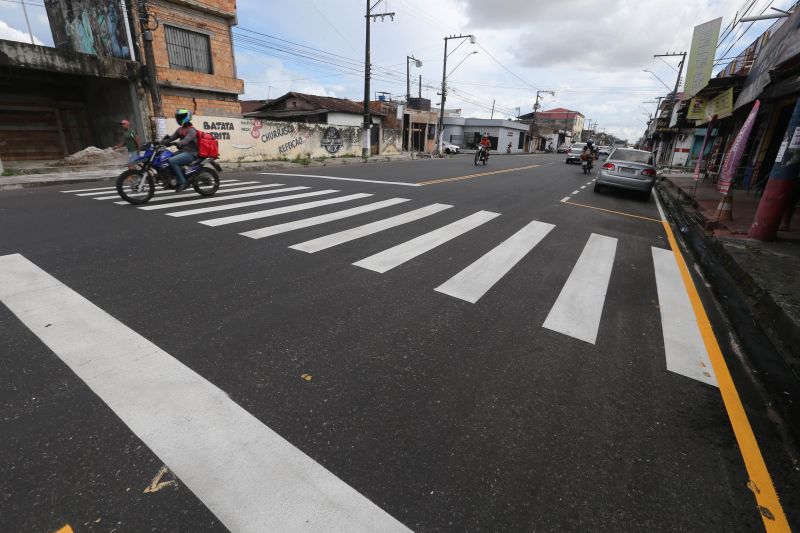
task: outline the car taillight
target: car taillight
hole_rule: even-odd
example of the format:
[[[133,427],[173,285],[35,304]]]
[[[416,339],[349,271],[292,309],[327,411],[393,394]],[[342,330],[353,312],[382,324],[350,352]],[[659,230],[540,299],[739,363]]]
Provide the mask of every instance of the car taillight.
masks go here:
[[[606,163],[601,167],[604,169],[610,170],[614,170],[615,169],[615,165],[611,163]]]
[[[654,176],[656,175],[656,171],[652,169],[647,168],[647,169],[642,170],[641,174],[649,176]]]

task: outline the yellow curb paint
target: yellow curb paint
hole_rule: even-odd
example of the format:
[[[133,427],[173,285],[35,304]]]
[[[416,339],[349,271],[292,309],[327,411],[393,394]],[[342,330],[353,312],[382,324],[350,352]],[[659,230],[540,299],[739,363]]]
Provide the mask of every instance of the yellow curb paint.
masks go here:
[[[671,228],[667,220],[661,220],[677,262],[694,311],[699,328],[717,379],[720,392],[750,479],[747,486],[754,494],[761,517],[767,532],[790,532],[790,528],[754,434],[738,394],[707,315]]]
[[[478,173],[467,175],[441,179],[417,182],[417,185],[429,185],[448,182],[475,178],[478,177],[499,174],[523,170],[540,167],[540,164],[534,164],[525,166]]]
[[[68,525],[65,525],[57,531],[54,533],[73,533],[73,529]]]
[[[619,215],[645,220],[658,223],[662,223],[662,221],[660,220],[642,216],[607,209],[568,201],[563,201],[559,203],[593,209]]]

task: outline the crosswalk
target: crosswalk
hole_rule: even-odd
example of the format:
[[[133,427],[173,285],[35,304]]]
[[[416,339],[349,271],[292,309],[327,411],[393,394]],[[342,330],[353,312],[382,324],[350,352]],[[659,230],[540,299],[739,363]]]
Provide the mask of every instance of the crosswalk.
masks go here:
[[[296,220],[269,225],[238,233],[250,239],[261,239],[306,228],[318,227],[394,207],[409,208],[403,212],[366,223],[354,223],[352,227],[290,245],[291,249],[313,254],[381,232],[433,218],[455,206],[439,203],[417,206],[418,201],[399,197],[379,199],[372,193],[339,194],[340,190],[267,183],[224,180],[215,196],[206,198],[193,194],[158,193],[148,204],[137,207],[143,211],[164,211],[167,216],[176,218],[193,217],[199,225],[218,227],[328,207],[336,210]],[[591,233],[542,325],[546,329],[591,344],[596,344],[618,246],[617,238]],[[474,244],[484,254],[469,264],[464,265],[448,279],[432,289],[439,294],[476,304],[535,249],[544,247],[556,226],[543,221],[533,220],[491,248],[482,243]],[[670,266],[671,252],[653,247],[653,260],[657,281],[666,349],[670,370],[715,385],[704,349],[695,336],[678,334],[691,326],[694,315],[687,298],[680,298],[681,287],[675,282],[675,270]],[[384,274],[498,219],[502,213],[481,210],[422,233],[406,241],[389,243],[386,248],[354,262],[354,266],[380,274]],[[109,195],[109,187],[61,191],[87,199],[117,200],[117,195]],[[368,201],[354,206],[343,205],[360,200]],[[259,207],[279,203],[264,210]],[[128,204],[114,200],[113,204]]]

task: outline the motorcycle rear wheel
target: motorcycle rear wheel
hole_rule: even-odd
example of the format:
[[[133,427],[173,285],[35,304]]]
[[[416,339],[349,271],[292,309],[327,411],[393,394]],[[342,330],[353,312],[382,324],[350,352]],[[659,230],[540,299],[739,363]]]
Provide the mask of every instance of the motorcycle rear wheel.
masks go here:
[[[116,180],[116,188],[118,193],[122,199],[132,204],[139,205],[147,202],[152,198],[155,188],[153,177],[141,169],[129,169],[118,176]]]
[[[212,169],[206,168],[202,168],[195,173],[193,187],[196,192],[202,196],[213,196],[219,188],[220,179],[217,173]]]

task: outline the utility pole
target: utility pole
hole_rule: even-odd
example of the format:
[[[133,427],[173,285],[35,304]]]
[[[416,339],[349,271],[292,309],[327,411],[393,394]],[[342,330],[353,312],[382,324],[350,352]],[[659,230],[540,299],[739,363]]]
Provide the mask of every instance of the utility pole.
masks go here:
[[[374,5],[370,6],[371,0],[366,0],[366,12],[365,16],[366,26],[365,65],[364,94],[364,102],[363,111],[364,115],[363,126],[363,134],[362,157],[367,160],[370,155],[370,131],[371,127],[370,104],[370,70],[371,66],[370,61],[370,21],[375,20],[380,16],[382,21],[388,15],[393,22],[395,13],[394,12],[373,14],[372,11],[382,0],[378,0]]]
[[[678,74],[672,93],[672,104],[671,113],[673,112],[677,103],[677,93],[679,85],[681,80],[683,67],[684,65],[687,53],[683,52],[678,53],[672,52],[673,53],[659,54],[652,56],[655,57],[676,57],[680,56],[681,58],[678,69]]]
[[[421,73],[419,76],[418,96],[421,99],[422,78],[422,77]]]
[[[493,115],[495,106],[495,99],[493,99],[492,109],[491,112],[490,119],[493,119]]]
[[[536,95],[535,103],[533,107],[533,116],[529,131],[531,139],[531,152],[535,152],[535,148],[533,146],[534,136],[538,131],[536,123],[537,121],[537,112],[539,107],[539,101],[541,94],[548,94],[555,97],[554,91],[550,90],[537,90]],[[537,143],[538,145],[538,138]]]
[[[469,39],[472,45],[475,43],[475,36],[470,34],[471,35],[466,35],[448,36],[444,37],[444,51],[443,70],[441,92],[440,111],[437,126],[437,138],[438,136],[437,146],[440,152],[442,152],[444,111],[447,91],[446,81],[447,73],[447,61],[448,55],[447,50],[448,40],[459,39]],[[458,49],[464,41],[461,42],[451,53]]]
[[[26,5],[25,0],[21,0],[20,2],[22,6],[24,16],[27,26],[30,38],[31,44],[35,44],[34,40],[34,36],[32,32],[26,7]]]

